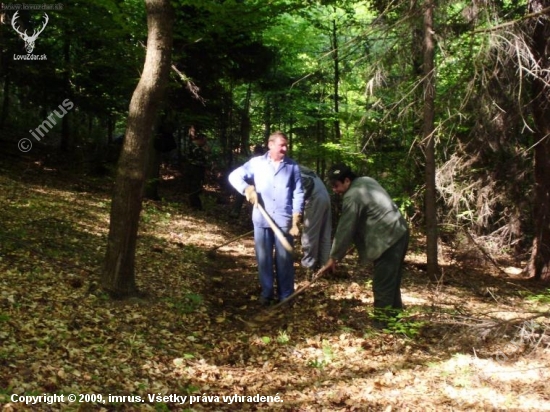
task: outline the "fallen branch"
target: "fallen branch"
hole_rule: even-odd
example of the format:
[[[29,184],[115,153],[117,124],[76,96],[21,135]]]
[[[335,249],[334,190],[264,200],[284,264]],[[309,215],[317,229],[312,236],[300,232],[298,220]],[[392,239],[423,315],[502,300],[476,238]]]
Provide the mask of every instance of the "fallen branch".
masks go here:
[[[467,229],[463,229],[469,239],[480,251],[501,273],[507,275],[507,274],[490,255],[483,247],[475,241],[473,237]]]

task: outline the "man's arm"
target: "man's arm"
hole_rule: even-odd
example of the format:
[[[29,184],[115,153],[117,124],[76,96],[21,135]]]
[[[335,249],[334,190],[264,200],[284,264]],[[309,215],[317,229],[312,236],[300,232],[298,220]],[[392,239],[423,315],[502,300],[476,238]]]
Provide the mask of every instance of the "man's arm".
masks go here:
[[[342,259],[351,245],[352,244],[355,231],[359,222],[359,217],[361,210],[358,204],[350,199],[344,198],[343,207],[334,238],[330,254],[330,258],[337,261]]]
[[[253,182],[254,176],[250,160],[243,165],[239,167],[233,171],[229,174],[228,179],[231,185],[240,193],[244,195],[246,189],[249,185],[248,181],[249,182]]]

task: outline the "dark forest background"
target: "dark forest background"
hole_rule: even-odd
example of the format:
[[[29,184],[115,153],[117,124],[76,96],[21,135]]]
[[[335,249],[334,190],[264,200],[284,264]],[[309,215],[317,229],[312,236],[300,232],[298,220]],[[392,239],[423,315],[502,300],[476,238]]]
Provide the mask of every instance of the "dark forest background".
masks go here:
[[[141,140],[173,135],[178,147],[168,156],[149,156],[138,161],[148,171],[143,180],[155,183],[160,162],[184,163],[191,134],[205,132],[213,149],[211,176],[224,185],[224,176],[275,130],[284,130],[291,139],[291,157],[323,174],[332,162],[344,160],[360,173],[376,177],[392,194],[409,220],[427,236],[428,271],[437,277],[438,243],[472,235],[488,253],[506,253],[524,264],[525,274],[542,280],[550,277],[550,194],[548,178],[550,166],[549,5],[547,0],[511,1],[295,1],[165,1],[166,11],[158,19],[170,41],[165,89],[153,98],[155,105],[138,109],[138,115],[152,115],[152,128],[139,131]],[[39,156],[47,151],[49,166],[69,165],[73,173],[112,173],[127,131],[130,100],[144,69],[148,32],[146,3],[139,1],[96,0],[85,2],[44,2],[50,9],[14,11],[21,2],[7,3],[1,11],[0,38],[0,132],[3,156],[22,156],[17,144],[26,138],[34,146],[28,155]],[[36,39],[33,54],[46,56],[46,60],[21,60],[15,56],[28,54],[13,25],[26,34],[44,28]],[[71,109],[63,116],[63,103],[71,102]],[[154,183],[149,196],[156,196]]]

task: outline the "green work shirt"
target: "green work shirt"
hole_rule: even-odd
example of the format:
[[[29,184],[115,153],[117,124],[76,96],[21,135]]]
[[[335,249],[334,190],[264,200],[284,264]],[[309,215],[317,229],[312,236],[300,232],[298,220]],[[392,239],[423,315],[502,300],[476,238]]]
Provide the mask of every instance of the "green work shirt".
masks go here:
[[[408,230],[406,222],[399,210],[386,191],[375,179],[368,177],[358,177],[353,180],[343,196],[342,212],[338,224],[332,246],[330,257],[336,260],[342,259],[353,242],[356,246],[359,256],[359,262],[364,263],[376,260],[385,251],[399,240]]]

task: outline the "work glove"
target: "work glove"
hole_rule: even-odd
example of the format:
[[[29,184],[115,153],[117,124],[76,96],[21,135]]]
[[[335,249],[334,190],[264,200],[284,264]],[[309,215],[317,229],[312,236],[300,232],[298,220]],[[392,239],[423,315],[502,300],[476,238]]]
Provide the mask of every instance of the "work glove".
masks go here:
[[[254,186],[252,185],[248,185],[245,190],[245,194],[247,201],[249,201],[251,204],[256,205],[258,201],[258,196]]]
[[[292,217],[292,226],[289,232],[290,235],[295,237],[298,236],[299,236],[300,232],[299,226],[301,215],[297,213],[294,213]]]

